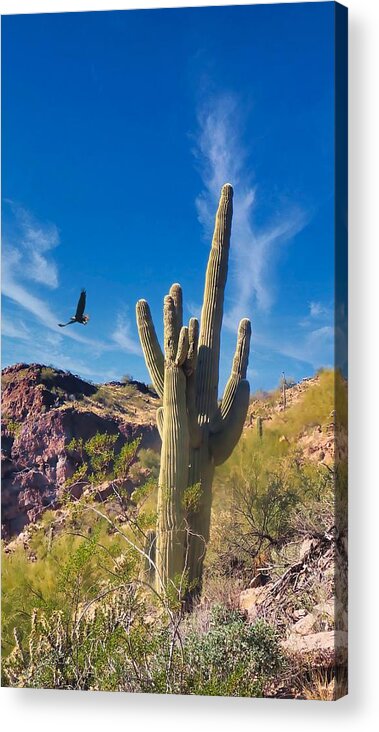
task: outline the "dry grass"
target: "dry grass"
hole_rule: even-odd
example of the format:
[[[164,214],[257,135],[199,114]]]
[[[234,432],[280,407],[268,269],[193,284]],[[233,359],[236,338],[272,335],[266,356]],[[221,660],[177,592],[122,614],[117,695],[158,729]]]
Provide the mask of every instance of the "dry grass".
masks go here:
[[[348,677],[346,668],[337,669],[337,670],[318,669],[312,670],[308,679],[304,681],[300,691],[301,696],[307,700],[334,701],[345,696],[348,692]]]

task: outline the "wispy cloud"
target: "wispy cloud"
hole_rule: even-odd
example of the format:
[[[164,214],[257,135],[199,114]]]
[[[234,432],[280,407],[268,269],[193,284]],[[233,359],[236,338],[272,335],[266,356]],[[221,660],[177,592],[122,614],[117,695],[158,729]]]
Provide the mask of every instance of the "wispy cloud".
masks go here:
[[[22,321],[18,321],[14,322],[9,318],[3,315],[1,321],[1,330],[2,336],[23,340],[28,340],[30,336],[30,332]]]
[[[310,317],[315,318],[317,318],[325,313],[325,307],[319,302],[315,302],[313,301],[309,303],[309,311]]]
[[[288,357],[311,365],[314,370],[322,366],[330,366],[333,364],[334,342],[334,328],[329,325],[325,325],[314,329],[305,334],[302,338],[294,338],[290,341],[289,339],[285,341],[280,339],[275,343],[271,343],[271,349],[275,350]]]
[[[235,189],[231,256],[232,270],[232,304],[224,318],[225,325],[234,329],[240,318],[249,315],[252,305],[263,311],[269,311],[276,297],[271,283],[273,270],[281,246],[299,232],[308,221],[305,213],[294,205],[264,228],[257,226],[254,221],[255,212],[259,205],[259,183],[253,184],[253,171],[248,167],[247,153],[242,143],[240,102],[235,95],[223,95],[212,99],[208,106],[201,108],[198,117],[199,128],[194,151],[205,188],[196,201],[199,219],[208,235],[212,229],[215,209],[222,184],[231,182]]]
[[[270,338],[267,334],[255,333],[254,340],[257,346],[271,352],[276,353],[299,362],[306,363],[316,369],[322,366],[332,366],[334,359],[334,346],[335,334],[333,314],[333,309],[322,302],[311,301],[308,305],[308,313],[298,321],[294,318],[287,319],[285,328],[280,320],[276,319],[273,330],[275,336]]]
[[[307,304],[309,309],[307,315],[299,321],[299,325],[303,328],[315,328],[316,323],[320,326],[324,324],[333,322],[333,311],[331,307],[319,301],[311,301]]]
[[[60,244],[58,228],[53,223],[42,223],[36,220],[31,213],[21,206],[7,199],[7,201],[14,215],[15,232],[7,246],[6,258],[11,260],[15,272],[21,271],[26,278],[55,289],[58,285],[58,271],[55,263],[49,256],[50,251]]]
[[[125,314],[120,313],[117,317],[117,321],[116,328],[112,334],[113,341],[123,350],[130,354],[141,356],[142,354],[140,345],[133,337],[131,334],[131,326],[129,321]]]
[[[36,284],[54,289],[58,286],[59,279],[57,266],[51,255],[51,250],[58,246],[60,241],[57,227],[53,224],[40,222],[28,211],[23,207],[7,199],[12,216],[11,222],[4,235],[2,258],[2,295],[36,318],[39,323],[46,329],[54,332],[56,339],[68,338],[91,347],[100,351],[113,347],[99,340],[87,337],[70,328],[60,330],[58,326],[58,318],[50,303],[31,291]],[[15,329],[10,328],[8,320],[8,331],[2,333],[9,337],[28,338],[24,330],[24,336],[14,334]]]
[[[107,346],[100,341],[83,336],[72,329],[65,329],[61,331],[58,326],[58,318],[51,309],[50,305],[40,298],[32,294],[25,286],[14,279],[11,272],[7,271],[2,280],[2,294],[11,300],[36,318],[44,327],[53,331],[59,336],[67,337],[78,342],[91,346],[98,349],[103,349]],[[6,253],[4,256],[4,270],[6,266]]]

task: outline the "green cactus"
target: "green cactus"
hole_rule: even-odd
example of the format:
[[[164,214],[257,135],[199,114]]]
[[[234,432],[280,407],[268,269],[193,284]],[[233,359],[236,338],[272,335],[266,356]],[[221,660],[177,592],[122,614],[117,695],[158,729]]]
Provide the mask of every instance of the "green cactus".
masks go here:
[[[263,421],[261,416],[257,416],[256,422],[257,432],[258,435],[261,440],[263,436]]]
[[[186,568],[191,585],[200,588],[204,556],[209,537],[213,478],[215,466],[221,464],[230,456],[241,434],[249,403],[249,385],[246,379],[251,330],[250,321],[244,318],[239,324],[236,349],[231,372],[220,405],[218,399],[220,340],[231,231],[233,188],[228,183],[222,188],[206,275],[200,330],[196,319],[191,318],[188,329],[182,326],[182,293],[179,285],[173,285],[164,303],[164,356],[160,348],[147,302],[141,299],[137,304],[137,322],[147,367],[156,390],[164,403],[157,413],[157,423],[162,440],[161,463],[159,480],[156,564],[160,580],[172,579]],[[185,492],[195,486],[197,500],[186,509]]]

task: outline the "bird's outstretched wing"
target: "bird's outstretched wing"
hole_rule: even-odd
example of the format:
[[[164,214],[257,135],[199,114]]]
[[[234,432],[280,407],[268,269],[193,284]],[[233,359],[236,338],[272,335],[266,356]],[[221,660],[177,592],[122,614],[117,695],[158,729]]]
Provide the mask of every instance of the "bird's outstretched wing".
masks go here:
[[[86,301],[86,291],[87,290],[83,289],[79,298],[76,311],[75,318],[79,320],[82,318],[84,313]]]
[[[72,320],[68,321],[68,322],[64,324],[58,323],[59,328],[60,327],[64,327],[73,323],[74,322],[76,321],[73,320]]]

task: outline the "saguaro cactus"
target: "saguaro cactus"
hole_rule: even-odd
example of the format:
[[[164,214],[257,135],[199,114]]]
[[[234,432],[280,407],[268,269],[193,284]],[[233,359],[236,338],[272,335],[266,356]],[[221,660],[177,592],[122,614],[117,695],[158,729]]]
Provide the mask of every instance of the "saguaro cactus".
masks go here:
[[[257,432],[258,435],[261,440],[263,436],[263,421],[261,416],[257,416],[256,422]]]
[[[249,385],[246,379],[251,330],[250,321],[244,318],[239,324],[236,348],[231,373],[219,405],[218,398],[220,340],[231,231],[233,188],[227,183],[222,188],[206,275],[200,330],[196,319],[191,319],[188,328],[182,326],[182,293],[179,285],[174,284],[164,302],[164,356],[160,348],[147,302],[141,299],[136,306],[138,328],[147,366],[153,383],[164,404],[157,412],[157,423],[162,439],[161,464],[159,480],[156,564],[161,578],[172,579],[186,567],[191,582],[200,588],[205,551],[209,536],[213,478],[215,466],[225,461],[232,452],[241,434],[249,402]],[[190,505],[186,516],[183,501],[186,488],[198,487],[196,505]]]

